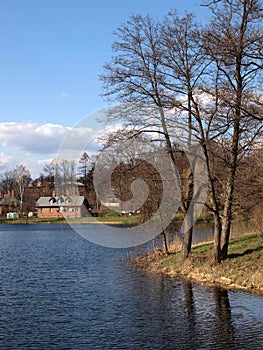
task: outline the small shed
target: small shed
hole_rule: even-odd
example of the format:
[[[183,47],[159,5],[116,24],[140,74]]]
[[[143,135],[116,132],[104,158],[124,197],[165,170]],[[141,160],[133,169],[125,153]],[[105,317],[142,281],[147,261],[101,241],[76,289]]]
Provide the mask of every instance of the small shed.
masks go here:
[[[8,212],[6,217],[8,218],[6,219],[18,219],[19,218],[19,214],[16,212]]]

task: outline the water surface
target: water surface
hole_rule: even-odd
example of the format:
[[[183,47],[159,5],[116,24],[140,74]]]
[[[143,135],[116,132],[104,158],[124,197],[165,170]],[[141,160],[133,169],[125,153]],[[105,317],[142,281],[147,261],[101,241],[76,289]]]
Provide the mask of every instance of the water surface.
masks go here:
[[[263,314],[263,298],[243,292],[229,292],[216,288],[205,287],[179,280],[165,278],[138,271],[123,261],[132,250],[104,248],[91,243],[77,234],[67,225],[0,225],[0,348],[4,350],[31,350],[68,349],[76,350],[98,349],[263,349]],[[89,229],[95,229],[94,225],[89,225]]]

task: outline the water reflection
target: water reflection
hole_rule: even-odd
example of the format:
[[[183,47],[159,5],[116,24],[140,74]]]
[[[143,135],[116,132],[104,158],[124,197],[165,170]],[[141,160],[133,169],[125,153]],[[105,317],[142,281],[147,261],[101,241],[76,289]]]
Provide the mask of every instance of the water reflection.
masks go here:
[[[209,344],[216,347],[220,344],[225,349],[235,349],[235,334],[231,316],[231,308],[228,293],[227,291],[217,287],[213,288],[213,296],[214,304],[208,299],[203,305],[203,299],[199,300],[200,296],[195,297],[193,284],[190,281],[182,280],[182,284],[184,295],[184,300],[186,308],[186,313],[188,321],[188,326],[189,332],[192,336],[192,349],[200,348],[204,348],[205,344],[200,336],[205,331],[207,332],[206,337]],[[205,326],[208,321],[209,326]],[[201,328],[199,322],[202,322]]]
[[[263,326],[263,299],[246,293],[227,291],[217,288],[204,287],[188,281],[163,277],[136,270],[131,266],[123,263],[121,259],[127,251],[108,249],[92,245],[68,228],[50,225],[46,226],[36,225],[12,227],[0,226],[0,348],[5,350],[54,349],[86,350],[93,349],[152,349],[178,349],[183,350],[200,349],[223,349],[230,350],[251,349],[255,350],[263,348],[262,330]]]
[[[191,282],[183,279],[182,282],[182,288],[183,286],[185,304],[186,306],[187,316],[190,322],[192,322],[194,319],[194,312],[195,310],[194,305],[193,290],[193,286]]]
[[[194,225],[193,236],[193,243],[197,243],[214,240],[213,239],[213,235],[214,229],[213,224],[209,223],[198,223]],[[177,240],[182,240],[183,236],[183,235],[180,231],[181,227],[181,223],[179,222],[175,222],[171,224],[167,230],[168,234],[169,242],[172,243]]]
[[[217,326],[221,333],[223,339],[227,339],[228,343],[234,343],[235,334],[234,329],[233,322],[232,324],[231,308],[228,293],[228,291],[215,287],[214,290],[215,312]]]
[[[214,227],[212,223],[199,222],[194,225],[193,236],[193,243],[197,243],[209,241],[213,241],[214,229]],[[240,220],[240,221],[235,222],[232,224],[231,231],[231,237],[236,237],[245,234],[252,233],[251,231],[251,227],[248,222]],[[180,233],[181,223],[179,222],[175,222],[170,225],[168,230],[170,242],[171,243],[177,238],[182,239],[184,234]]]

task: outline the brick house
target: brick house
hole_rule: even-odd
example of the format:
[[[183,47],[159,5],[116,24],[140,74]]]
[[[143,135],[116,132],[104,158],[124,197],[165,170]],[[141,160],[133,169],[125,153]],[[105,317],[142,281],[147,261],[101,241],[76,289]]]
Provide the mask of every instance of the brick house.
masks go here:
[[[51,196],[54,189],[53,189],[51,184],[46,180],[45,179],[43,180],[36,180],[30,183],[27,187],[25,191],[25,195],[29,197],[34,199],[39,198],[42,196]]]
[[[40,197],[37,201],[36,206],[39,219],[40,218],[58,218],[62,217],[73,218],[78,218],[86,215],[89,209],[89,205],[87,199],[83,196],[52,196],[50,197]]]
[[[5,215],[9,212],[15,212],[19,210],[20,208],[20,202],[14,195],[14,191],[7,191],[9,192],[5,194],[0,191],[0,216],[7,216]]]

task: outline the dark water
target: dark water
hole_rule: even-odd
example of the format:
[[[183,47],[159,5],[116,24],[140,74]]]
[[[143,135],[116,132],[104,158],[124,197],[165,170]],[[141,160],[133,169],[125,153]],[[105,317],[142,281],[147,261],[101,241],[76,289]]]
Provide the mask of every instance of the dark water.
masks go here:
[[[217,288],[207,288],[178,280],[168,279],[138,271],[121,261],[127,254],[127,250],[115,250],[94,245],[75,233],[67,225],[30,225],[18,226],[0,225],[0,232],[0,348],[4,350],[30,349],[35,350],[64,349],[195,349],[263,349],[263,298],[240,292],[227,292]]]

